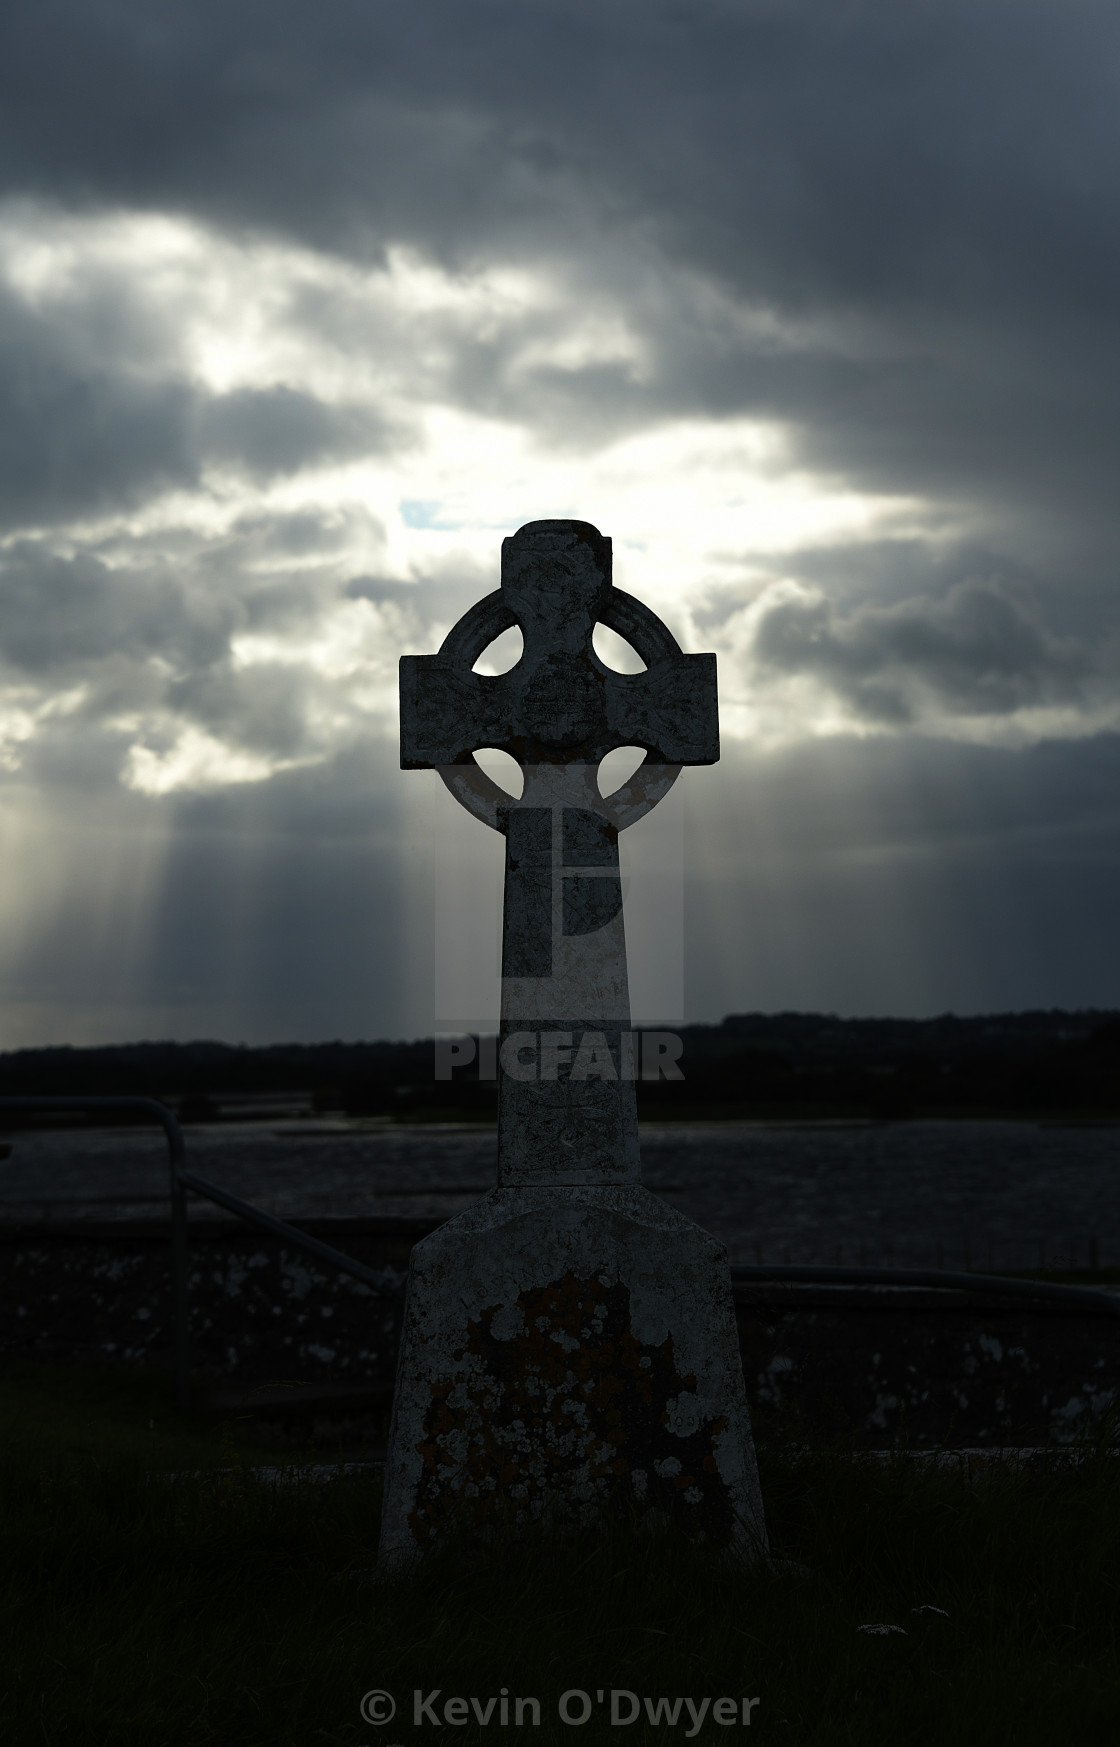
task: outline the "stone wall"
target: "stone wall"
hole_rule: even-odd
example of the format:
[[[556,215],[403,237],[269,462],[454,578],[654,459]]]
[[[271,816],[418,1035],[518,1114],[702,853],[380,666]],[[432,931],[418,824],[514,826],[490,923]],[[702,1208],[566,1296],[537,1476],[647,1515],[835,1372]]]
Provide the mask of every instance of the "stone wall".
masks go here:
[[[300,1382],[381,1381],[391,1378],[395,1359],[396,1307],[360,1282],[237,1221],[192,1220],[189,1241],[191,1370],[208,1380]],[[169,1367],[174,1352],[169,1222],[82,1223],[0,1227],[0,1348],[19,1356],[87,1363],[140,1363]],[[406,1274],[411,1244],[432,1228],[433,1221],[306,1220],[301,1227],[370,1266]]]
[[[871,1447],[903,1441],[919,1447],[1039,1444],[1082,1437],[1120,1397],[1120,1321],[1115,1316],[987,1293],[887,1287],[822,1287],[800,1284],[736,1287],[740,1343],[753,1415],[760,1430],[777,1421],[796,1432],[802,1424],[813,1437],[850,1438]]]
[[[901,1438],[919,1446],[1033,1443],[1079,1436],[1120,1396],[1120,1323],[1107,1315],[958,1290],[753,1284],[735,1288],[741,1350],[752,1413],[761,1431],[774,1422],[811,1436],[852,1438],[867,1446],[885,1446]],[[362,1284],[237,1222],[202,1218],[190,1227],[191,1356],[195,1377],[213,1390],[304,1385],[308,1398],[324,1403],[354,1391],[388,1392],[395,1362],[396,1309]],[[84,1221],[71,1224],[0,1225],[0,1350],[10,1355],[66,1362],[171,1365],[170,1231],[166,1221],[102,1224]],[[411,1244],[440,1222],[429,1220],[326,1219],[303,1222],[303,1228],[370,1266],[406,1273]]]

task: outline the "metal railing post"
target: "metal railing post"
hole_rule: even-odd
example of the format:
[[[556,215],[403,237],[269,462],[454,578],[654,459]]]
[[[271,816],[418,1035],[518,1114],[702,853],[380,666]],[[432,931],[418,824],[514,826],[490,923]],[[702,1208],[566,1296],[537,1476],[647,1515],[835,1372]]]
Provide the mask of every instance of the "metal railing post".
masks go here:
[[[184,1412],[190,1408],[190,1354],[187,1208],[186,1193],[182,1178],[185,1161],[185,1146],[181,1128],[176,1118],[168,1111],[169,1123],[166,1127],[169,1149],[170,1201],[172,1252],[172,1294],[175,1340],[175,1378],[177,1407]]]
[[[189,1323],[186,1206],[185,1194],[180,1180],[185,1158],[185,1145],[182,1130],[174,1113],[160,1101],[142,1096],[5,1096],[0,1096],[0,1110],[127,1110],[146,1113],[163,1129],[168,1147],[172,1253],[171,1279],[176,1397],[180,1408],[189,1408]]]

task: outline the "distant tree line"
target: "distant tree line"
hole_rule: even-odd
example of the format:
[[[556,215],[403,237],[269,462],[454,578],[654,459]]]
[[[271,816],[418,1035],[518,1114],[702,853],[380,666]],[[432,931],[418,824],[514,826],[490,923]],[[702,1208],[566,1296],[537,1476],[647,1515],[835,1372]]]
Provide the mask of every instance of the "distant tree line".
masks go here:
[[[1120,1117],[1120,1012],[1053,1010],[962,1018],[949,1015],[927,1020],[853,1019],[802,1013],[734,1015],[717,1024],[682,1027],[684,1080],[637,1084],[639,1111],[646,1118],[722,1117],[791,1118],[1008,1115]],[[22,1050],[0,1055],[0,1093],[31,1095],[146,1095],[169,1101],[187,1121],[258,1115],[267,1107],[400,1119],[492,1119],[496,1111],[496,1083],[478,1078],[477,1063],[456,1070],[451,1080],[435,1080],[433,1042],[429,1040],[236,1046],[211,1041]]]
[[[799,1013],[731,1016],[717,1026],[687,1028],[684,1058],[686,1080],[640,1087],[639,1094],[645,1116],[696,1109],[697,1113],[780,1117],[789,1114],[900,1119],[925,1115],[1120,1114],[1120,1013],[1047,1011],[958,1018],[950,1014],[930,1020],[848,1019]]]

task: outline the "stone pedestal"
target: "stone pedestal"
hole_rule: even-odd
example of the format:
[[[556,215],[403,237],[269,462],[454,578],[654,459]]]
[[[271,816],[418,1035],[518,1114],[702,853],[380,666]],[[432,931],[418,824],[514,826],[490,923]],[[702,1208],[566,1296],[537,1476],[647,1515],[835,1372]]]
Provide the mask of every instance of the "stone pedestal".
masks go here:
[[[387,1471],[380,1559],[385,1568],[408,1563],[449,1529],[531,1520],[588,1521],[605,1508],[678,1526],[706,1543],[748,1557],[765,1556],[765,1533],[725,1251],[710,1235],[637,1184],[499,1188],[418,1244],[412,1254]]]

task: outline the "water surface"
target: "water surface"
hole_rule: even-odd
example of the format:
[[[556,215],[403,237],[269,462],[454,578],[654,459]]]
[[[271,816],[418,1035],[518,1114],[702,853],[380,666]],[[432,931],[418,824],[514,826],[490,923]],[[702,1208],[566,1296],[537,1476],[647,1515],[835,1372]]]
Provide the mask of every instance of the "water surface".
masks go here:
[[[1026,1122],[930,1122],[886,1124],[794,1124],[732,1123],[643,1125],[642,1148],[645,1183],[724,1240],[736,1261],[869,1262],[1015,1268],[1089,1262],[1091,1242],[1102,1265],[1120,1265],[1120,1126],[1062,1127]],[[282,1217],[367,1215],[448,1216],[462,1209],[493,1182],[496,1140],[494,1128],[291,1122],[222,1124],[187,1129],[188,1164],[201,1175]],[[129,1128],[16,1135],[12,1158],[0,1164],[0,1219],[48,1220],[156,1216],[167,1206],[166,1150],[161,1133]],[[218,1215],[209,1204],[192,1201],[192,1218]]]

